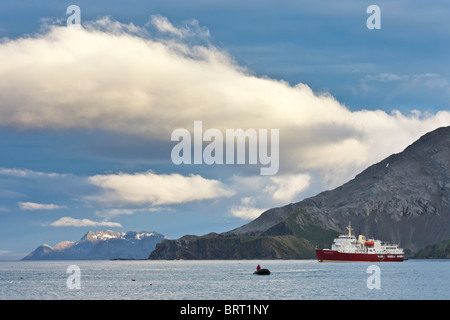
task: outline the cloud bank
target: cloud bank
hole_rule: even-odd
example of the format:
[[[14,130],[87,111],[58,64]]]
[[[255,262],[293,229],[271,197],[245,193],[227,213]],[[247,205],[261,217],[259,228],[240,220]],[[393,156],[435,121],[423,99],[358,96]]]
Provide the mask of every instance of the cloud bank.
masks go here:
[[[96,222],[89,219],[77,219],[69,217],[63,217],[51,223],[50,226],[57,227],[98,227],[102,226],[111,227],[122,227],[121,223],[105,221],[100,222]]]
[[[208,41],[209,31],[194,21],[182,27],[176,27],[164,16],[153,16],[145,27],[154,27],[154,32],[131,24],[125,24],[106,18],[87,23],[79,30],[58,26],[49,26],[44,33],[16,39],[5,39],[0,44],[0,61],[8,61],[0,65],[0,127],[26,129],[93,129],[138,135],[147,139],[170,143],[171,132],[178,128],[186,128],[192,131],[194,120],[201,120],[205,128],[228,129],[280,129],[280,175],[259,181],[258,190],[249,202],[245,191],[240,203],[231,210],[236,216],[253,217],[265,206],[263,195],[277,203],[291,201],[311,184],[311,172],[320,173],[327,187],[333,187],[344,182],[369,165],[393,153],[399,152],[422,135],[438,127],[450,125],[450,111],[442,111],[432,114],[413,112],[407,114],[365,110],[352,111],[329,94],[318,94],[305,84],[292,85],[283,81],[256,76],[236,63],[225,50],[213,45]],[[156,206],[232,196],[239,190],[238,184],[227,185],[215,179],[206,179],[199,175],[184,176],[177,174],[158,175],[151,172],[146,173],[97,175],[89,178],[90,183],[101,188],[103,194],[91,196],[90,200],[113,206],[136,205]],[[383,74],[365,80],[370,81],[399,81],[393,74]],[[28,175],[33,172],[6,171],[2,169],[0,173],[7,175]],[[245,176],[240,179],[241,184],[252,177]],[[65,219],[57,224],[75,222]]]
[[[105,191],[102,194],[90,197],[87,197],[87,199],[102,203],[107,206],[122,205],[162,205],[184,203],[194,201],[218,198],[219,197],[229,197],[235,193],[230,190],[218,180],[204,178],[199,175],[195,175],[183,176],[179,174],[162,174],[158,175],[150,171],[143,173],[128,174],[122,173],[117,174],[99,175],[89,177],[90,183],[100,187]]]
[[[45,204],[29,202],[19,202],[17,203],[21,211],[22,210],[53,210],[66,208],[66,206],[59,205],[53,204]]]
[[[40,178],[44,177],[49,178],[64,178],[68,176],[67,174],[52,173],[48,173],[30,170],[28,169],[6,168],[0,168],[0,175],[1,175],[20,178]]]

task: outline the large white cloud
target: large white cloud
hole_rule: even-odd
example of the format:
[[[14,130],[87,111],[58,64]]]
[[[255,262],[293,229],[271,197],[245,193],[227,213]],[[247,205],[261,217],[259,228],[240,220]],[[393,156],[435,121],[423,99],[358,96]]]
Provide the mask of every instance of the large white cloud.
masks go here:
[[[185,176],[178,174],[158,174],[148,171],[149,172],[131,174],[123,173],[116,174],[98,175],[89,177],[89,182],[102,188],[103,192],[97,195],[86,197],[89,200],[99,202],[106,206],[135,205],[155,205],[153,206],[172,204],[176,204],[200,200],[212,199],[220,197],[227,197],[231,196],[235,193],[217,180],[204,178],[199,175],[193,175]]]
[[[200,44],[190,40],[197,34],[204,40],[210,33],[193,21],[188,27],[177,28],[164,17],[154,16],[149,22],[162,33],[155,35],[140,27],[125,25],[107,18],[86,24],[85,28],[78,30],[62,27],[49,27],[45,33],[12,40],[5,40],[0,43],[0,60],[8,63],[0,63],[0,125],[25,129],[43,128],[48,129],[96,129],[137,134],[151,139],[170,143],[171,132],[178,128],[192,129],[194,120],[202,120],[204,128],[217,128],[223,132],[227,129],[274,128],[280,131],[280,177],[262,184],[275,202],[292,199],[309,184],[309,171],[320,172],[329,187],[341,184],[367,166],[395,152],[399,152],[422,135],[438,127],[450,125],[450,112],[444,111],[433,114],[414,112],[407,114],[365,110],[351,111],[329,94],[316,94],[305,84],[291,85],[285,82],[255,75],[241,67],[223,50],[208,43]],[[229,196],[233,193],[217,180],[209,180],[200,176],[158,175],[149,172],[141,174],[98,175],[90,178],[91,183],[101,187],[106,192],[96,199],[107,199],[111,202],[160,205]],[[247,204],[247,213],[255,213]]]

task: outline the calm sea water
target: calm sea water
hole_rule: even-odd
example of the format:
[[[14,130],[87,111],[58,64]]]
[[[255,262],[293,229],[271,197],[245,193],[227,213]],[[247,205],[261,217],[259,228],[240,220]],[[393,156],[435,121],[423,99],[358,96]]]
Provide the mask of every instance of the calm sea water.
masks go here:
[[[176,299],[215,300],[238,300],[249,299],[292,300],[305,299],[309,300],[332,299],[351,300],[380,299],[409,300],[409,299],[434,300],[450,299],[450,260],[410,260],[399,263],[320,263],[315,260],[267,260],[259,261],[243,260],[241,261],[0,261],[0,299],[54,300],[67,299],[74,300],[97,299],[169,300]],[[69,282],[73,285],[79,283],[80,289],[69,289],[67,283],[69,277],[76,277],[76,273],[67,273],[67,268],[72,265],[80,267],[79,282]],[[252,275],[258,262],[264,268],[270,269],[272,274],[268,276]],[[379,273],[366,273],[371,265],[379,266]],[[371,284],[378,283],[380,289],[368,287],[368,277]],[[372,281],[377,275],[379,282]]]

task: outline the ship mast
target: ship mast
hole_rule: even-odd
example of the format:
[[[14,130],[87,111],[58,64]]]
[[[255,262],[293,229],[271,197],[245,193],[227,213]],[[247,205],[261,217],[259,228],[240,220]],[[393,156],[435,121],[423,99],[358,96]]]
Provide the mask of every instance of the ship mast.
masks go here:
[[[349,224],[347,228],[348,232],[348,236],[351,237],[352,236],[351,233],[352,228],[351,227],[351,223],[349,220]]]

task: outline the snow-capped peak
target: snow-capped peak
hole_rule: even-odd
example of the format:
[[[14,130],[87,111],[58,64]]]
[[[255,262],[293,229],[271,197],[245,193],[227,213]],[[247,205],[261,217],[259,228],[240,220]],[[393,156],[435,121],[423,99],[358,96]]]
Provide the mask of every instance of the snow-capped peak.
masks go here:
[[[141,232],[130,231],[126,233],[124,237],[126,239],[133,239],[140,240],[147,237],[151,237],[160,235],[159,233],[155,232],[139,231]]]
[[[59,260],[114,259],[147,259],[158,243],[165,239],[165,236],[157,232],[139,231],[141,232],[130,231],[126,233],[117,231],[105,230],[106,231],[87,232],[80,240],[75,242],[69,241],[63,241],[56,244],[53,248],[49,245],[42,245],[24,258],[24,260]]]
[[[106,230],[104,231],[98,231],[94,232],[90,231],[80,240],[95,241],[103,241],[111,239],[121,239],[124,237],[125,233],[116,231]]]

